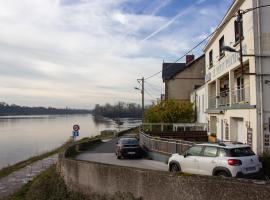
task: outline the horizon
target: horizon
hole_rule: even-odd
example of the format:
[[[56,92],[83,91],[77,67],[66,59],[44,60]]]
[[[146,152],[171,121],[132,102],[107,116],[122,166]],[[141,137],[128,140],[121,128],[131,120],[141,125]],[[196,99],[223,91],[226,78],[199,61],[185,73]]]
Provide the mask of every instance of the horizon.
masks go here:
[[[173,62],[215,29],[233,1],[197,0],[191,1],[187,0],[179,1],[173,0],[135,1],[119,0],[115,1],[111,0],[106,1],[90,0],[28,0],[23,2],[18,0],[5,1],[1,0],[0,21],[4,29],[0,29],[0,90],[1,96],[0,101],[18,105],[33,106],[41,105],[47,107],[61,107],[66,106],[79,109],[91,108],[98,103],[102,104],[109,103],[113,104],[119,101],[136,103],[141,104],[141,94],[132,88],[138,86],[136,79],[149,76],[161,70],[162,62]],[[164,87],[160,74],[146,81],[145,87],[149,94],[145,95],[147,105],[164,93]],[[197,57],[202,54],[202,46],[191,53]]]

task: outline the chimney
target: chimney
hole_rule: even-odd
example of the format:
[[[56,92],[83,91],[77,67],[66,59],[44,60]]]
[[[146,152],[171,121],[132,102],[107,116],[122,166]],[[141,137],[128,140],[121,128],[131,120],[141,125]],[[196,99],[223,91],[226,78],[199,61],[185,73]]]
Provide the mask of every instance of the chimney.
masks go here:
[[[186,55],[186,64],[187,64],[193,61],[195,57],[194,55]]]

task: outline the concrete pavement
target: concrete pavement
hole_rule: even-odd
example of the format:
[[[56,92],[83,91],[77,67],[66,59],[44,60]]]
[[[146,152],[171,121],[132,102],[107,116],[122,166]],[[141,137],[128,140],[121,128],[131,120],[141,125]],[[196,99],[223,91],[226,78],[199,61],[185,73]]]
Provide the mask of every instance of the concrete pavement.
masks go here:
[[[101,163],[117,165],[122,166],[133,167],[145,169],[150,169],[162,171],[168,171],[167,165],[164,163],[152,160],[142,159],[122,159],[120,160],[116,158],[115,151],[115,147],[117,141],[118,141],[118,137],[113,139],[100,145],[93,149],[93,150],[82,153],[77,156],[76,159],[81,160],[92,161]]]

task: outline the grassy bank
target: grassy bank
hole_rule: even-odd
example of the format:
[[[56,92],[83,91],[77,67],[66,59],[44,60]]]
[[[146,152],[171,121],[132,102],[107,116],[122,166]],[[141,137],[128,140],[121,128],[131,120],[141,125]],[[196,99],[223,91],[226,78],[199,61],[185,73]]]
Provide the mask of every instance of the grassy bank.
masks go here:
[[[57,173],[56,166],[54,165],[33,179],[33,181],[29,182],[25,185],[18,191],[5,200],[94,200],[125,200],[123,199],[130,200],[140,200],[140,198],[134,198],[132,194],[128,193],[124,193],[118,192],[113,195],[100,194],[94,193],[87,197],[80,193],[71,191],[66,185],[62,177]]]
[[[83,200],[87,199],[82,194],[73,192],[69,190],[65,184],[63,179],[62,178],[56,171],[56,166],[54,165],[39,175],[22,187],[19,191],[15,193],[6,200],[50,200],[54,199],[61,200]]]

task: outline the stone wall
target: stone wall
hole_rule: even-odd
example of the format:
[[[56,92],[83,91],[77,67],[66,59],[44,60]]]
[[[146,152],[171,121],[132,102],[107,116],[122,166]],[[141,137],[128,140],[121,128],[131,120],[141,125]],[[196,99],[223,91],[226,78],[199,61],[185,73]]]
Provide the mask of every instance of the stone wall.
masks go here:
[[[96,195],[103,196],[103,199],[109,199],[118,194],[122,194],[122,198],[126,197],[131,200],[130,196],[147,200],[205,200],[203,199],[211,200],[222,199],[235,200],[263,200],[270,199],[270,185],[259,185],[247,180],[241,181],[236,179],[204,176],[182,176],[176,175],[166,172],[161,172],[150,170],[145,170],[134,168],[124,167],[106,164],[97,163],[93,162],[81,161],[60,157],[59,159],[58,168],[68,186],[73,190],[87,194],[90,198]]]

